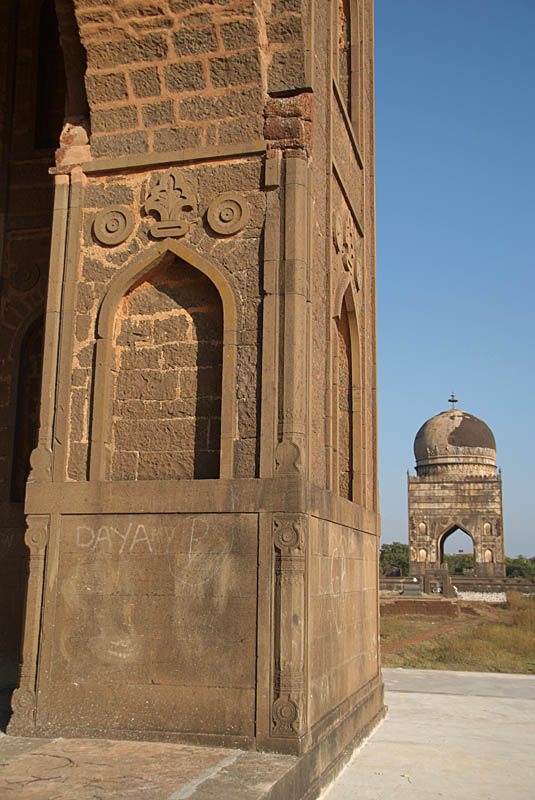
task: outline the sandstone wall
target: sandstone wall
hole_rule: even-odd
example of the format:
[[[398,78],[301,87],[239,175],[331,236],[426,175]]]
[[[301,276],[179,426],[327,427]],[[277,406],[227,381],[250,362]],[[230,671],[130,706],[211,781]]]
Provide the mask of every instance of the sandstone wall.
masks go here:
[[[27,542],[31,559],[22,670],[10,730],[42,735],[122,735],[224,743],[300,754],[313,751],[318,764],[336,765],[382,713],[382,688],[377,651],[379,529],[376,472],[375,278],[372,3],[145,0],[140,2],[57,0],[58,20],[65,57],[68,114],[56,154],[54,226],[51,244],[39,434],[26,491]]]

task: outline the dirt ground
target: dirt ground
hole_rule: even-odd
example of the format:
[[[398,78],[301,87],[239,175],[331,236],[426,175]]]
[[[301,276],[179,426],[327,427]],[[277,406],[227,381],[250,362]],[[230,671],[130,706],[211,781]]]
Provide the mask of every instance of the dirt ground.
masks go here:
[[[473,670],[495,672],[524,673],[535,673],[535,603],[519,596],[502,605],[477,602],[456,601],[455,613],[445,616],[437,605],[435,614],[429,604],[422,605],[423,614],[413,613],[419,607],[413,604],[410,613],[397,613],[390,600],[381,619],[381,650],[383,666],[394,667]]]

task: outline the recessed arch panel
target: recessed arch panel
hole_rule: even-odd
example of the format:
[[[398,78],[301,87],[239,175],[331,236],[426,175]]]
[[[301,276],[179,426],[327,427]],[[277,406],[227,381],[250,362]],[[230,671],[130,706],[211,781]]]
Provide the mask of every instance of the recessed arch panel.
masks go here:
[[[102,303],[98,317],[93,414],[91,430],[90,480],[107,480],[115,476],[121,479],[169,479],[232,476],[232,455],[235,432],[234,394],[236,361],[236,311],[233,293],[228,283],[216,267],[184,246],[170,239],[146,251],[113,279]],[[144,425],[136,429],[136,415],[142,414]],[[213,464],[216,450],[219,454],[217,468]],[[117,459],[117,467],[112,469],[111,456]],[[138,435],[137,447],[128,441]],[[133,344],[136,337],[141,346]]]

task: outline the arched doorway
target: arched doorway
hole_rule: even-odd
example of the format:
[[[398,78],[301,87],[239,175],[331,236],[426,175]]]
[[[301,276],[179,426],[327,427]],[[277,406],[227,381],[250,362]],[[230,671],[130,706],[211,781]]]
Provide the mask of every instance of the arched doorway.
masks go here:
[[[441,564],[447,565],[449,574],[473,574],[475,566],[474,540],[470,534],[459,526],[453,526],[442,536],[439,542],[439,558]]]

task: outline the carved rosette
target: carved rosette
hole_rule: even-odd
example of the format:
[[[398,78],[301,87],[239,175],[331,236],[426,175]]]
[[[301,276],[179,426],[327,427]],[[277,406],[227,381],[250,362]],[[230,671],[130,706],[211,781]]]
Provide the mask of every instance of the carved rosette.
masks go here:
[[[306,516],[280,513],[273,517],[273,531],[275,586],[275,608],[274,695],[272,707],[272,736],[294,737],[299,735],[304,725],[306,716],[304,663],[305,659],[305,618]]]
[[[98,212],[95,216],[93,223],[93,231],[97,240],[106,245],[112,246],[117,245],[125,241],[132,232],[134,225],[134,219],[132,214],[129,209],[123,206],[110,206]]]
[[[214,232],[224,235],[232,235],[243,229],[248,224],[250,213],[249,206],[245,197],[239,193],[233,192],[226,192],[217,196],[210,204],[207,211],[207,222]]]
[[[25,535],[25,543],[30,549],[32,555],[36,555],[42,551],[46,546],[48,542],[49,531],[48,518],[40,516],[28,516],[27,521],[27,527]]]
[[[19,291],[28,291],[38,283],[41,273],[38,265],[34,263],[25,263],[15,266],[11,271],[9,279],[12,286]]]
[[[35,693],[29,689],[21,687],[14,691],[11,702],[14,715],[18,718],[21,717],[29,721],[33,722],[35,717],[36,705],[36,700]]]

